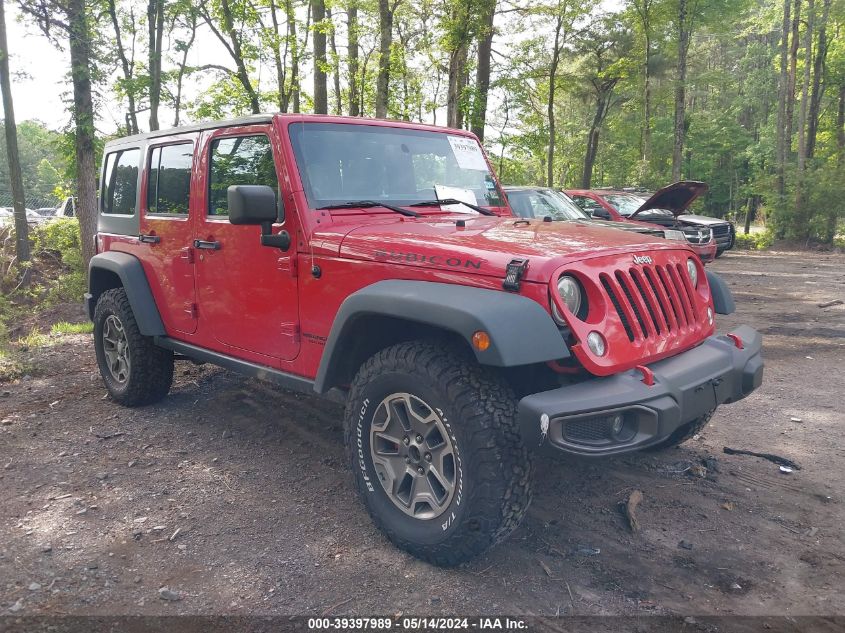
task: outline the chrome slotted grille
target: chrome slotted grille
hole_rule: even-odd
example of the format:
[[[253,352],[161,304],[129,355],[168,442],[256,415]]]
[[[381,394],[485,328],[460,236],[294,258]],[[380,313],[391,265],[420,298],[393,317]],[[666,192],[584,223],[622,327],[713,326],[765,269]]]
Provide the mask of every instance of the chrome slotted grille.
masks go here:
[[[601,273],[600,280],[631,342],[658,337],[669,337],[700,326],[700,318],[695,308],[694,295],[684,266],[676,263],[646,265],[616,270],[613,274]]]

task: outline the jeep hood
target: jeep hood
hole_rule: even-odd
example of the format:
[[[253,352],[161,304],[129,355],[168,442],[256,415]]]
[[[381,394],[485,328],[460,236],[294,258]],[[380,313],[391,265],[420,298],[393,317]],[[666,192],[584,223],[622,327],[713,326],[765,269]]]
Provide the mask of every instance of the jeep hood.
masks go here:
[[[546,282],[558,267],[568,262],[616,253],[623,254],[640,253],[677,249],[679,245],[662,239],[636,233],[595,226],[591,223],[578,224],[498,217],[460,217],[465,227],[456,226],[456,217],[371,223],[351,228],[341,240],[337,254],[342,257],[447,271],[503,277],[508,263],[514,259],[529,259],[529,267],[524,279]]]
[[[694,181],[679,181],[659,190],[655,193],[628,218],[632,219],[642,212],[655,209],[668,210],[676,216],[682,215],[691,204],[708,190],[708,185],[702,182]]]

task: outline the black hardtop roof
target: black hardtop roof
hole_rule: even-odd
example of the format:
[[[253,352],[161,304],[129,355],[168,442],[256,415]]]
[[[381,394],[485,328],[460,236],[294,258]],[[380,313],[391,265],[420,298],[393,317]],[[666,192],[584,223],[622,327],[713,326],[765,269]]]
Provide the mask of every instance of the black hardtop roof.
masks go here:
[[[257,114],[226,120],[212,121],[142,133],[130,136],[122,137],[111,140],[106,143],[106,147],[114,145],[121,145],[139,143],[151,138],[156,138],[170,136],[219,128],[260,123],[270,123],[275,115],[267,113],[268,114]]]

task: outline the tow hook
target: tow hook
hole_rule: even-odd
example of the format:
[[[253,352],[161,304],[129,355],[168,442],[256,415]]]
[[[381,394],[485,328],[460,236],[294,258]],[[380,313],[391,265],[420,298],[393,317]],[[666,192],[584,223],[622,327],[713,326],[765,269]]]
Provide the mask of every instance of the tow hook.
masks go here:
[[[653,386],[655,383],[654,373],[647,367],[643,365],[637,365],[634,369],[640,372],[643,376],[642,381],[645,385],[649,386]]]

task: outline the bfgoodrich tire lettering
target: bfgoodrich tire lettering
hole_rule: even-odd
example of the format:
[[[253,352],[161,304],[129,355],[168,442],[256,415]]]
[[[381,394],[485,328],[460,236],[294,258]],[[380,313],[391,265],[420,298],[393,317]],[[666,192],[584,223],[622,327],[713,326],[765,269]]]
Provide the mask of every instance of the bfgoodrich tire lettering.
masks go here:
[[[172,383],[174,363],[173,353],[155,345],[151,337],[144,336],[140,332],[126,294],[122,288],[107,290],[99,297],[94,314],[94,339],[97,362],[106,387],[111,397],[120,404],[127,406],[139,406],[159,401],[167,395]]]
[[[438,565],[453,566],[466,561],[503,539],[518,526],[530,502],[532,471],[531,456],[521,442],[516,422],[516,400],[510,388],[495,375],[478,365],[471,356],[439,343],[416,341],[396,345],[379,352],[361,367],[351,386],[345,416],[345,429],[350,461],[358,490],[376,525],[399,547],[422,559]],[[442,508],[419,514],[431,518],[414,518],[413,513],[400,508],[383,485],[375,466],[371,450],[372,426],[380,405],[395,394],[408,394],[432,410],[448,435],[454,457],[451,484],[454,489]]]

